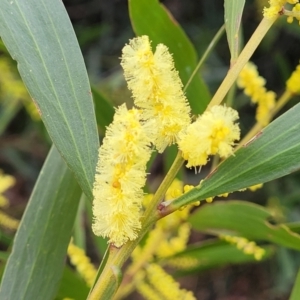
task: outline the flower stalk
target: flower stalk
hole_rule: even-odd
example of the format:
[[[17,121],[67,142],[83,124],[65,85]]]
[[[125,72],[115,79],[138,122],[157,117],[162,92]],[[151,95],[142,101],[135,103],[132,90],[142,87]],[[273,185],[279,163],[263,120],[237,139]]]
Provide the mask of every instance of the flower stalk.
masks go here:
[[[262,20],[244,48],[236,61],[231,67],[223,81],[207,107],[209,108],[215,105],[219,105],[223,100],[229,90],[237,78],[239,74],[254,52],[266,34],[276,20],[277,20],[277,16],[271,19],[267,18],[263,18]]]

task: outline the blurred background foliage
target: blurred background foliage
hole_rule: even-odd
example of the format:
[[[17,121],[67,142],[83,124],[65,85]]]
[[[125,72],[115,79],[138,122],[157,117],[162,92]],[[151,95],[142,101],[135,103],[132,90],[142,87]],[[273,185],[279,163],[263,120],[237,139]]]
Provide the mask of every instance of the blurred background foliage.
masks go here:
[[[34,104],[23,86],[17,71],[16,63],[10,57],[0,40],[0,169],[15,178],[14,185],[3,193],[10,203],[2,210],[11,217],[20,220],[37,177],[50,147],[51,143]],[[96,114],[101,116],[99,103],[107,103],[105,120],[98,118],[100,137],[103,137],[105,125],[111,121],[114,107],[124,102],[132,104],[120,65],[121,48],[134,36],[128,13],[128,2],[124,0],[103,1],[99,0],[65,0],[64,3],[73,25],[83,54],[92,86],[96,108]],[[271,258],[260,263],[252,262],[231,265],[219,263],[200,270],[180,279],[185,288],[193,290],[198,299],[287,299],[300,264],[299,252],[277,246]],[[266,88],[279,94],[283,92],[286,80],[299,62],[300,56],[300,28],[297,22],[288,25],[284,17],[277,21],[251,59],[258,67],[259,72],[267,81]],[[188,35],[194,45],[199,57],[203,54],[207,46],[224,22],[223,0],[166,0],[162,2],[169,10]],[[300,172],[285,177],[265,184],[263,188],[253,193],[249,191],[231,194],[228,199],[247,200],[264,206],[275,215],[273,222],[293,223],[300,219]],[[226,74],[229,65],[230,57],[226,36],[223,35],[217,46],[208,57],[200,72],[212,95]],[[242,29],[243,39],[247,42],[262,17],[262,8],[267,1],[247,0],[242,20]],[[239,110],[242,135],[254,125],[255,108],[241,91],[236,91],[232,105]],[[156,157],[150,171],[150,191],[161,179],[170,158],[166,155]],[[95,264],[99,263],[98,249],[102,252],[106,244],[101,241],[92,241],[91,233],[80,235],[81,230],[76,231],[80,239],[88,245],[87,252]],[[11,247],[14,231],[1,226],[0,233],[1,260],[6,260],[6,251]],[[207,165],[196,177],[193,171],[185,173],[187,183],[195,184],[209,172],[211,166]],[[190,243],[209,240],[211,235],[193,232],[190,238]],[[299,96],[292,99],[283,111],[298,103]],[[89,220],[84,219],[79,222],[84,229],[88,227]],[[85,206],[79,209],[85,211]]]

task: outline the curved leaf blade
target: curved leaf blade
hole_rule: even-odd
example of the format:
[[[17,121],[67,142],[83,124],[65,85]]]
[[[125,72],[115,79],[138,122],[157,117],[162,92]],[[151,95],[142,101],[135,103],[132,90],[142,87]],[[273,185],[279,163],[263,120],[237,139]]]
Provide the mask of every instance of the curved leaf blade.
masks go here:
[[[300,268],[297,274],[295,282],[293,287],[292,292],[290,296],[289,300],[296,300],[300,298]]]
[[[239,32],[242,15],[245,3],[245,0],[225,0],[224,2],[225,18],[225,25],[228,43],[231,55],[231,64],[233,64],[237,58],[239,53],[239,43],[240,45],[239,36]]]
[[[72,230],[81,193],[81,191],[74,177],[57,151],[53,146],[50,152],[41,172],[17,232],[11,254],[7,263],[1,284],[0,291],[0,299],[46,299],[53,300],[56,294],[64,268],[64,262],[68,245],[70,240]]]
[[[249,203],[242,201],[218,201],[218,202],[199,208],[189,219],[194,229],[217,234],[222,234],[226,233],[244,237],[251,240],[262,240],[267,241],[296,250],[300,250],[300,235],[293,232],[286,226],[283,224],[272,225],[269,221],[272,217],[272,215],[268,210],[263,207],[253,203]]]
[[[62,2],[58,0],[49,1],[45,0],[13,0],[2,2],[0,8],[0,35],[12,57],[17,61],[20,74],[33,100],[38,108],[49,134],[57,148],[75,175],[85,194],[90,198],[92,197],[92,187],[97,159],[97,155],[99,143],[90,86],[82,56],[71,24]]]
[[[133,29],[137,35],[148,35],[154,48],[160,43],[166,44],[173,56],[176,68],[178,71],[184,86],[186,84],[195,68],[197,64],[197,55],[195,49],[183,30],[166,8],[156,0],[129,0],[129,11]],[[202,113],[206,108],[211,98],[207,87],[200,76],[195,76],[191,83],[186,91],[186,94],[194,114]]]

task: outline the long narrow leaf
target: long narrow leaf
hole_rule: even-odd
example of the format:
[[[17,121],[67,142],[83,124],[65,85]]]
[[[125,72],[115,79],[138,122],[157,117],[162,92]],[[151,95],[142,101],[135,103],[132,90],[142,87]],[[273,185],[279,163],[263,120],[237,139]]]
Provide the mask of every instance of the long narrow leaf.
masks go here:
[[[291,231],[285,224],[272,224],[268,221],[272,218],[272,214],[268,210],[261,206],[243,201],[219,201],[217,202],[200,208],[190,217],[190,221],[194,229],[210,233],[219,234],[229,233],[238,236],[242,236],[251,240],[258,240],[269,241],[276,244],[300,251],[300,235]]]
[[[0,299],[26,299],[31,300],[35,299],[52,300],[56,294],[63,271],[66,252],[70,237],[81,193],[81,191],[73,175],[68,168],[55,148],[53,146],[50,152],[41,172],[34,190],[23,217],[18,231],[15,237],[13,248],[4,273],[0,289]]]
[[[235,63],[233,62],[237,59],[239,52],[239,45],[240,43],[239,38],[239,34],[241,19],[245,3],[245,0],[225,0],[224,2],[225,18],[225,25],[228,43],[231,55],[231,63]]]
[[[292,291],[291,295],[290,296],[289,300],[298,300],[300,297],[300,269],[299,269]]]
[[[92,100],[91,91],[83,59],[70,21],[61,0],[13,0],[11,1],[2,1],[0,7],[0,35],[12,57],[17,61],[20,74],[30,94],[38,109],[48,131],[55,145],[73,172],[83,190],[88,197],[92,197],[92,186],[97,158],[97,153],[99,144],[94,110]]]

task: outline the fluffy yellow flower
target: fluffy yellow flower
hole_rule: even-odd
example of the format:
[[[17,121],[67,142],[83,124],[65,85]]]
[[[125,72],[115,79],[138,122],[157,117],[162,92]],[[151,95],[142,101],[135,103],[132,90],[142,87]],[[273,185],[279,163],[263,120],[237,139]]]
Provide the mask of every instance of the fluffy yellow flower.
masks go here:
[[[175,69],[173,59],[166,46],[162,44],[157,45],[155,53],[152,52],[150,42],[148,36],[143,36],[132,39],[122,50],[122,59],[121,64],[124,70],[124,76],[133,95],[135,105],[143,110],[143,118],[152,122],[152,128],[156,130],[155,134],[152,136],[154,144],[159,152],[163,152],[167,146],[177,141],[179,132],[189,125],[190,121],[190,108],[182,90],[182,83],[179,77],[178,73]]]
[[[231,108],[223,106],[214,106],[208,111],[207,111],[202,115],[182,133],[180,134],[179,147],[182,152],[184,160],[187,160],[187,167],[194,167],[206,164],[210,155],[218,154],[223,158],[230,156],[233,152],[234,141],[240,139],[240,130],[237,124],[233,123],[238,119],[238,113]]]
[[[296,68],[296,70],[295,70],[287,81],[286,84],[287,90],[294,94],[300,94],[300,63]]]
[[[294,4],[298,3],[298,0],[269,0],[269,2],[270,6],[267,8],[265,7],[263,11],[264,18],[265,17],[270,19],[279,15],[279,14],[282,10],[283,9],[285,4],[287,3]]]
[[[119,247],[129,240],[134,240],[141,226],[140,220],[140,209],[143,196],[143,188],[146,178],[146,164],[150,157],[152,151],[149,147],[150,141],[147,133],[147,129],[141,122],[141,115],[138,109],[127,110],[126,106],[122,105],[118,109],[115,114],[113,123],[107,129],[105,137],[99,151],[99,158],[97,166],[93,191],[94,198],[93,207],[94,221],[93,230],[96,235],[100,235],[104,237],[109,237],[109,242]]]
[[[258,74],[257,68],[252,62],[248,62],[240,73],[237,82],[238,87],[243,88],[246,95],[250,97],[253,103],[257,103],[258,105],[256,113],[256,119],[262,126],[266,126],[270,120],[270,112],[275,106],[276,100],[276,94],[272,91],[267,91],[265,87],[265,79]]]

